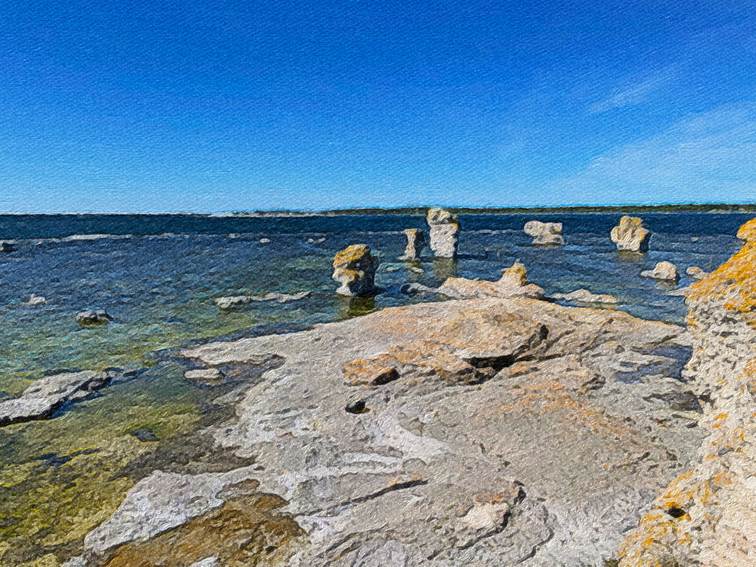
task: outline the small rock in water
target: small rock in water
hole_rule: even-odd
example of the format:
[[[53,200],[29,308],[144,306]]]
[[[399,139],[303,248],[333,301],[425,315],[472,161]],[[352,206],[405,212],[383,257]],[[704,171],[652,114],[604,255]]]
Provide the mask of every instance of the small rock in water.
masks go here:
[[[651,278],[671,282],[677,282],[679,278],[678,272],[676,266],[670,262],[666,261],[661,261],[656,264],[653,270],[648,270],[642,271],[640,275],[643,277]]]
[[[89,326],[105,324],[112,321],[112,317],[104,310],[88,310],[80,312],[76,316],[76,321],[83,326]]]
[[[375,293],[374,278],[379,262],[376,258],[372,256],[370,247],[364,244],[354,244],[338,252],[334,258],[332,279],[342,284],[337,290],[338,294],[349,296],[366,296]]]
[[[411,266],[407,269],[410,271],[415,272],[413,273],[423,274],[424,272],[425,271],[421,268],[416,266]]]
[[[550,296],[554,299],[583,303],[597,303],[614,304],[618,303],[618,299],[612,295],[606,294],[595,294],[585,289],[579,289],[568,293],[557,293]]]
[[[432,293],[436,292],[436,289],[418,283],[412,282],[414,283],[407,283],[403,284],[400,288],[400,292],[407,295],[415,295],[419,293]]]
[[[556,222],[544,222],[533,220],[527,222],[522,229],[525,233],[533,238],[532,245],[563,245],[564,243],[562,232],[563,224]]]
[[[243,295],[238,296],[232,296],[222,297],[214,299],[215,304],[221,309],[229,309],[250,303],[251,301],[251,296]]]
[[[284,303],[304,299],[310,295],[309,290],[292,294],[288,294],[276,292],[270,292],[263,295],[246,295],[222,297],[214,299],[215,304],[222,309],[229,309],[254,302],[259,302],[274,301],[280,303]]]
[[[33,306],[38,305],[44,304],[47,302],[45,297],[37,295],[32,293],[29,297],[25,303],[25,305]]]
[[[268,238],[264,238],[266,237],[259,239],[259,243],[262,244],[267,244],[271,242],[272,241]]]
[[[12,242],[4,241],[0,241],[0,253],[9,253],[15,251],[15,247]]]
[[[358,400],[350,401],[345,407],[345,409],[348,413],[357,414],[365,413],[367,410],[365,401],[361,399],[356,399]]]
[[[638,217],[622,216],[618,225],[611,229],[610,236],[612,243],[613,241],[619,251],[644,252],[648,250],[648,244],[652,233],[644,227],[642,219]]]
[[[159,437],[152,430],[148,428],[140,428],[133,430],[129,433],[135,437],[142,442],[154,442],[159,441]]]
[[[307,241],[308,243],[313,244],[320,244],[326,241],[325,237],[321,237],[316,239],[312,238],[308,238]]]
[[[686,274],[694,279],[698,280],[702,279],[709,274],[701,268],[697,266],[691,266],[686,269]]]

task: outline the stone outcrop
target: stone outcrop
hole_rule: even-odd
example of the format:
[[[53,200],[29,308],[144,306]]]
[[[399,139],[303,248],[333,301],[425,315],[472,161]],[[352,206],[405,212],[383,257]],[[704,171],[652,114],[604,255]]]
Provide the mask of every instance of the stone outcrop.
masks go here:
[[[559,222],[544,222],[531,220],[524,225],[523,230],[525,233],[533,238],[532,245],[564,245],[564,239],[562,233],[563,225]]]
[[[457,216],[446,210],[438,208],[432,208],[427,211],[426,220],[429,226],[430,246],[436,257],[445,258],[453,258],[457,256],[458,238],[460,227]]]
[[[434,291],[450,297],[458,299],[467,298],[500,297],[498,298],[521,297],[542,298],[544,294],[543,289],[535,284],[529,283],[527,279],[527,268],[517,260],[512,266],[503,270],[501,278],[497,281],[473,280],[457,277],[447,278],[441,286]]]
[[[583,288],[567,293],[556,293],[551,295],[551,298],[564,301],[586,304],[617,304],[619,301],[615,296],[607,294],[595,294]]]
[[[674,264],[668,261],[659,261],[652,270],[645,270],[640,273],[641,276],[649,278],[656,279],[668,282],[676,282],[679,280],[679,276],[677,268]]]
[[[221,309],[231,309],[254,302],[270,302],[285,303],[300,300],[310,296],[310,291],[297,292],[299,293],[290,294],[274,292],[270,292],[263,295],[250,295],[228,296],[221,297],[214,299],[214,303]]]
[[[108,324],[113,318],[104,310],[87,310],[78,313],[76,316],[76,322],[83,326],[92,326]]]
[[[721,567],[753,564],[756,548],[756,444],[753,439],[756,432],[756,351],[756,218],[742,226],[737,236],[746,242],[741,249],[719,268],[692,286],[686,301],[689,307],[688,324],[693,340],[693,355],[683,372],[703,402],[704,412],[700,425],[707,435],[697,454],[696,464],[675,478],[659,496],[621,547],[620,554],[622,567],[665,565]]]
[[[640,217],[622,216],[618,225],[611,229],[610,236],[612,243],[613,241],[619,251],[646,252],[648,248],[651,232],[644,227],[643,221]]]
[[[371,253],[370,247],[364,244],[354,244],[342,250],[335,255],[332,266],[334,270],[332,278],[340,284],[337,293],[348,296],[367,296],[375,293],[374,278],[379,262]]]
[[[110,382],[113,374],[105,372],[84,371],[80,372],[64,373],[38,379],[23,392],[19,397],[6,400],[0,402],[0,426],[26,421],[48,418],[58,408],[65,403],[84,399]]]
[[[424,234],[422,230],[414,228],[406,229],[403,232],[407,239],[407,243],[403,254],[399,259],[406,260],[415,260],[419,259],[424,243]]]

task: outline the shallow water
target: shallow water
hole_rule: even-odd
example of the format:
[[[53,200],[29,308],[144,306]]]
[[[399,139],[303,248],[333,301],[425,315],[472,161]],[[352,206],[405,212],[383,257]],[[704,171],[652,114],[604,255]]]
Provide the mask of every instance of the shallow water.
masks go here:
[[[0,255],[0,393],[17,395],[35,378],[64,369],[96,369],[115,366],[135,371],[128,381],[103,389],[97,397],[59,412],[54,419],[0,428],[0,562],[13,564],[49,553],[65,555],[75,552],[82,535],[113,511],[125,491],[151,467],[170,464],[177,456],[171,445],[187,433],[224,415],[212,401],[224,390],[190,383],[182,378],[184,362],[175,357],[176,348],[215,337],[278,332],[358,315],[388,306],[433,299],[401,295],[399,287],[410,280],[434,287],[450,275],[493,279],[517,258],[527,265],[530,279],[550,292],[568,292],[581,287],[619,297],[620,308],[642,317],[681,323],[685,315],[684,298],[668,294],[672,287],[638,276],[660,260],[671,260],[681,271],[680,287],[691,283],[683,271],[692,264],[710,271],[737,250],[736,230],[751,214],[643,214],[653,235],[650,252],[644,255],[618,254],[607,236],[619,214],[499,215],[468,215],[461,218],[460,258],[456,262],[422,259],[420,275],[396,260],[405,247],[401,229],[425,226],[420,216],[353,216],[285,218],[234,218],[187,216],[0,216],[0,240],[16,240],[17,252]],[[373,300],[349,300],[335,295],[330,263],[336,250],[355,242],[368,243],[383,261],[376,280],[384,291]],[[221,312],[211,300],[221,295],[311,291],[309,298],[289,303],[254,303],[239,310]],[[565,247],[535,248],[521,228],[530,219],[564,222]],[[80,329],[73,317],[83,309],[106,309],[115,319],[109,326]],[[45,296],[48,304],[31,307],[22,303],[32,293]]]

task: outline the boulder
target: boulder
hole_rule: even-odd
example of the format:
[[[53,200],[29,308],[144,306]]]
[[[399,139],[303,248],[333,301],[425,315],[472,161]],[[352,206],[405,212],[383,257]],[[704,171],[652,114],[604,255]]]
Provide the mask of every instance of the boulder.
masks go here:
[[[375,293],[374,278],[379,262],[376,258],[372,256],[370,247],[364,244],[354,244],[342,250],[335,255],[332,266],[334,271],[331,277],[342,285],[336,290],[338,294],[349,296],[367,296]]]
[[[76,316],[76,321],[82,326],[90,326],[106,324],[112,321],[112,317],[104,310],[87,310],[78,313]]]
[[[15,247],[13,243],[6,241],[0,241],[0,253],[9,253],[15,251]]]
[[[427,213],[426,219],[429,226],[430,240],[430,246],[436,257],[445,258],[453,258],[457,256],[458,239],[458,235],[460,227],[457,216],[446,210],[438,208],[430,208]]]
[[[591,304],[618,304],[618,298],[608,294],[595,294],[586,289],[579,289],[568,293],[556,293],[551,295],[552,299],[560,300],[578,303]]]
[[[448,277],[436,291],[448,297],[459,299],[469,298],[498,297],[502,298],[515,297],[543,298],[544,290],[539,286],[528,282],[526,268],[521,262],[515,261],[512,266],[502,271],[502,275],[498,281],[474,280],[458,277]]]
[[[414,228],[410,228],[403,231],[407,239],[407,242],[404,253],[400,258],[403,260],[415,260],[419,258],[424,242],[424,235],[422,230]]]
[[[0,402],[0,426],[50,417],[52,413],[64,403],[82,399],[108,384],[112,378],[112,374],[89,371],[63,373],[38,379],[23,392],[21,396]]]
[[[563,223],[553,222],[543,222],[535,220],[531,220],[524,225],[523,230],[527,235],[533,237],[532,245],[560,245],[564,244],[564,239],[562,233]]]
[[[686,269],[686,274],[693,279],[698,280],[702,279],[709,274],[701,268],[697,266],[691,266]]]
[[[622,216],[618,225],[613,228],[610,233],[610,237],[619,251],[646,252],[648,248],[651,232],[644,227],[642,219],[638,217]]]
[[[648,270],[642,271],[640,275],[644,277],[671,282],[677,282],[679,278],[677,267],[673,263],[666,261],[660,261],[655,266],[653,270]]]

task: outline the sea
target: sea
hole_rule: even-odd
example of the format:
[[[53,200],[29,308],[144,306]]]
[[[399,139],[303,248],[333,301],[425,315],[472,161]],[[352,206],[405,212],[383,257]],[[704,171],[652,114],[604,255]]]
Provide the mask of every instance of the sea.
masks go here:
[[[88,400],[61,408],[51,419],[0,428],[0,541],[11,542],[12,564],[54,553],[75,553],[84,534],[115,508],[126,490],[150,469],[174,467],[184,459],[182,443],[192,431],[229,417],[212,401],[233,390],[233,384],[216,387],[190,382],[183,377],[187,362],[178,355],[181,348],[212,340],[294,331],[320,323],[360,316],[390,306],[440,300],[439,296],[402,294],[402,285],[414,281],[434,288],[450,275],[493,280],[517,259],[526,264],[529,280],[543,287],[547,294],[585,289],[619,298],[616,308],[644,318],[683,324],[686,312],[684,297],[675,291],[692,283],[684,269],[693,265],[712,271],[738,249],[737,228],[754,215],[735,213],[645,213],[641,215],[653,235],[646,255],[619,253],[608,236],[620,213],[561,213],[545,214],[462,214],[458,259],[435,260],[427,249],[419,262],[400,262],[405,243],[403,228],[426,228],[422,215],[261,216],[141,215],[0,215],[0,240],[12,241],[16,251],[0,254],[0,399],[17,395],[42,376],[70,370],[117,368],[126,377]],[[337,295],[330,262],[337,251],[352,243],[367,243],[381,262],[375,280],[381,292],[369,299],[351,299]],[[534,220],[563,222],[566,245],[557,247],[534,247],[522,230],[525,221]],[[238,309],[222,311],[212,301],[220,296],[289,293],[311,292],[305,299],[288,302],[253,302]],[[675,286],[639,276],[661,259],[675,263],[682,276]],[[83,328],[76,323],[76,313],[90,309],[105,309],[114,319],[108,325]],[[44,297],[47,303],[32,306],[25,303],[32,293]]]

